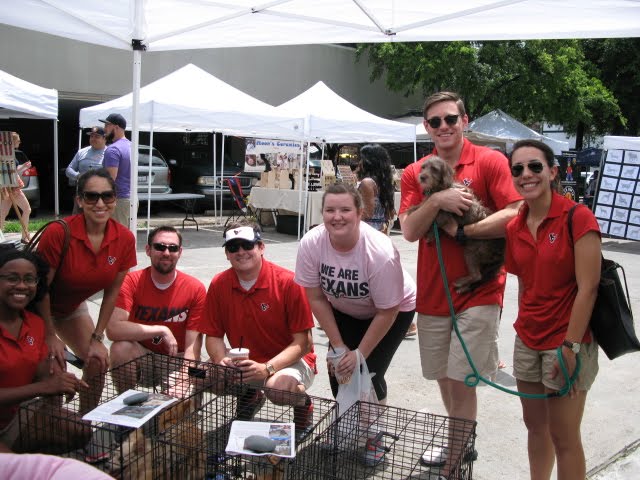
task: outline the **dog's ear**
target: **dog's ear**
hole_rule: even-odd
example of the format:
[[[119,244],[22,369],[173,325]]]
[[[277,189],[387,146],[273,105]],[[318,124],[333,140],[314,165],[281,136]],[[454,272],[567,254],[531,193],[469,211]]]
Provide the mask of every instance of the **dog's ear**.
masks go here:
[[[454,181],[454,172],[452,168],[443,160],[441,160],[441,168],[442,172],[441,175],[441,179],[442,189],[449,188],[453,185]]]
[[[443,167],[442,162],[439,158],[434,158],[429,160],[429,171],[430,183],[431,191],[435,192],[440,191],[446,188],[443,184]]]

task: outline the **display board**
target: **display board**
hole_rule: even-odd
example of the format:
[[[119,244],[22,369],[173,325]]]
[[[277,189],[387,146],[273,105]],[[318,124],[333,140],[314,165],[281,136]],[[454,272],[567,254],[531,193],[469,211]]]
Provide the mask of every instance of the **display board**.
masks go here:
[[[299,169],[302,164],[303,150],[303,143],[295,141],[287,141],[270,139],[254,138],[246,138],[246,144],[244,172],[257,172],[266,171],[267,162],[272,169]]]
[[[594,204],[594,212],[600,226],[602,234],[608,236],[633,240],[640,240],[640,150],[608,149],[601,169],[597,193]]]

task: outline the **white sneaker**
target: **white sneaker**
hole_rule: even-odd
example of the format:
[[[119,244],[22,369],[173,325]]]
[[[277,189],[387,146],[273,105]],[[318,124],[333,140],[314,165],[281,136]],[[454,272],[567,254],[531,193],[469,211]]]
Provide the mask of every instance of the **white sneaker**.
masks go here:
[[[446,447],[434,446],[424,452],[421,458],[421,463],[426,466],[435,467],[439,467],[444,465],[448,457],[448,450]]]

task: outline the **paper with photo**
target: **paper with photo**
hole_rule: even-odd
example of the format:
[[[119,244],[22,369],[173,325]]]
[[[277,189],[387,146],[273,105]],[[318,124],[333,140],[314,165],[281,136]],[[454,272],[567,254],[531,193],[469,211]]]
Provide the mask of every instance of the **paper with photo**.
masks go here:
[[[295,458],[295,428],[294,423],[277,423],[245,421],[233,421],[231,427],[229,438],[225,451],[227,454],[242,454],[259,456],[270,455],[289,458]],[[246,438],[253,435],[257,435],[267,437],[274,441],[276,445],[274,452],[259,453],[244,448],[244,443]]]
[[[138,405],[130,406],[124,404],[124,399],[136,393],[147,393],[131,389],[128,390],[111,401],[105,402],[83,416],[83,420],[88,420],[113,424],[134,428],[139,428],[169,405],[179,400],[171,396],[155,393],[150,393],[148,399],[144,402]]]

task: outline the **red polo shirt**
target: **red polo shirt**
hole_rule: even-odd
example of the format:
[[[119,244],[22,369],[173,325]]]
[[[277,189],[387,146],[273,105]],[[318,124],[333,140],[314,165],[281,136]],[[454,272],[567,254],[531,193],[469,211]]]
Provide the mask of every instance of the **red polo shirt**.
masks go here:
[[[88,238],[83,214],[66,217],[65,221],[69,224],[71,235],[69,248],[51,287],[51,312],[53,316],[64,316],[70,314],[84,301],[91,296],[111,285],[119,272],[126,271],[137,264],[135,238],[130,230],[112,219],[107,222],[103,241],[98,252],[95,253]],[[37,251],[52,268],[58,269],[64,240],[64,229],[58,224],[53,224],[43,233]]]
[[[48,348],[45,342],[45,327],[44,322],[39,316],[27,311],[23,311],[23,322],[18,337],[14,337],[0,325],[0,388],[18,387],[29,384],[34,381],[39,363],[47,357]],[[12,405],[5,405],[0,408],[0,429],[4,428],[12,419],[19,408],[19,403]]]
[[[464,144],[460,159],[455,169],[455,180],[470,187],[483,204],[494,212],[502,209],[509,204],[522,199],[514,187],[507,159],[499,152],[485,147],[477,146],[464,139]],[[453,285],[456,280],[468,274],[463,254],[463,247],[452,238],[441,231],[440,240],[450,290],[456,312],[460,312],[475,306],[497,304],[502,305],[506,277],[504,273],[499,274],[494,280],[484,283],[471,292],[458,295]],[[422,314],[438,316],[446,316],[450,314],[439,266],[435,241],[428,244],[425,238],[419,240],[417,274],[417,294],[416,311]],[[401,188],[402,194],[399,214],[405,213],[410,207],[420,204],[424,199],[423,190],[418,179],[422,164],[428,156],[406,167],[402,175]]]
[[[594,231],[600,233],[598,224],[592,212],[585,205],[578,205],[573,214],[572,223],[573,242],[569,236],[567,215],[574,202],[554,192],[548,214],[538,228],[535,240],[526,224],[528,208],[525,204],[518,215],[507,226],[507,245],[505,261],[506,270],[521,278],[524,288],[519,304],[518,316],[514,326],[519,337],[530,349],[545,350],[558,347],[564,340],[577,290],[573,243],[589,232]],[[581,343],[591,343],[591,333],[588,328]]]
[[[206,335],[222,338],[226,335],[232,348],[242,346],[250,350],[250,358],[257,362],[268,362],[293,342],[292,334],[308,330],[314,327],[312,314],[303,288],[294,283],[294,273],[263,259],[261,271],[255,284],[248,292],[243,289],[234,270],[230,268],[214,277],[207,292],[205,311],[200,331]],[[303,358],[313,371],[316,372],[316,356],[313,350]]]

